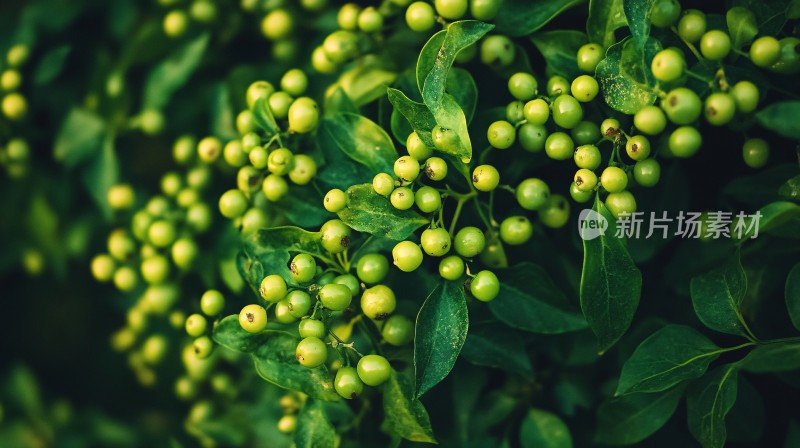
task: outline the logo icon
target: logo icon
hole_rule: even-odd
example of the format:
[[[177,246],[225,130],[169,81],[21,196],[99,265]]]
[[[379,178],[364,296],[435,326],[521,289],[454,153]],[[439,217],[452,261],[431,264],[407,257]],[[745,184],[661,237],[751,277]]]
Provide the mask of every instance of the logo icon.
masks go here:
[[[578,229],[580,237],[584,240],[592,240],[604,234],[608,227],[608,221],[603,215],[591,209],[583,209],[579,215],[578,224]]]

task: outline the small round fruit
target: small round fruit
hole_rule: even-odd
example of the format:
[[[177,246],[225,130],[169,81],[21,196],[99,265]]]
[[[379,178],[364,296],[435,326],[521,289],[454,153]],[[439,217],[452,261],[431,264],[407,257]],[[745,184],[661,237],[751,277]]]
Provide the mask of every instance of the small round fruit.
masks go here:
[[[539,98],[527,102],[524,106],[523,111],[523,116],[529,123],[537,125],[544,125],[548,120],[550,116],[550,105],[543,99]]]
[[[293,257],[289,267],[292,279],[299,283],[307,283],[315,278],[317,265],[313,255],[302,253]]]
[[[627,188],[628,178],[624,170],[618,167],[610,166],[605,168],[600,178],[601,184],[605,190],[611,193],[623,191]]]
[[[716,126],[722,126],[730,122],[733,118],[736,112],[736,104],[733,96],[727,93],[720,92],[716,92],[709,95],[705,100],[704,115],[709,124]]]
[[[466,258],[471,258],[479,254],[484,248],[486,244],[486,240],[483,232],[476,227],[468,226],[459,230],[454,237],[454,246],[456,253]]]
[[[755,40],[751,45],[749,53],[753,64],[759,67],[765,68],[773,65],[780,59],[781,51],[781,46],[779,42],[775,37],[769,36],[762,36]]]
[[[496,275],[492,272],[488,270],[484,270],[477,273],[470,281],[470,291],[473,297],[484,302],[488,302],[496,298],[499,293],[500,283]]]
[[[697,120],[702,112],[702,104],[697,94],[688,88],[681,87],[671,90],[661,102],[661,106],[670,121],[678,125],[687,125]]]
[[[597,185],[598,179],[595,173],[588,169],[583,168],[578,170],[574,176],[574,182],[577,188],[582,191],[592,191]]]
[[[277,427],[280,432],[284,434],[289,434],[293,433],[296,429],[297,425],[297,416],[288,414],[281,417],[278,422]]]
[[[259,333],[265,329],[267,325],[267,314],[265,308],[256,304],[250,304],[242,308],[239,315],[239,323],[244,330],[249,333]]]
[[[427,146],[422,140],[416,132],[412,132],[408,137],[406,141],[406,147],[410,156],[418,161],[424,161],[433,155],[433,149]]]
[[[388,360],[383,356],[371,354],[365,356],[360,359],[357,365],[357,372],[359,377],[364,384],[371,386],[379,386],[389,379],[392,369]]]
[[[505,67],[511,64],[515,58],[515,48],[514,44],[508,37],[501,35],[492,35],[482,40],[480,48],[480,57],[483,64],[498,68]]]
[[[385,256],[375,253],[367,254],[359,258],[356,268],[356,272],[360,280],[367,284],[375,284],[381,282],[387,275],[389,266],[388,261]]]
[[[530,240],[533,232],[533,227],[529,219],[523,216],[511,216],[502,221],[500,228],[500,237],[503,242],[510,245],[520,245]]]
[[[435,148],[441,151],[451,153],[459,149],[460,139],[454,130],[442,127],[437,125],[432,130],[431,135]]]
[[[394,208],[401,210],[407,210],[411,208],[414,204],[415,196],[413,192],[410,188],[406,187],[397,187],[392,193],[390,197],[390,201]]]
[[[592,170],[594,170],[598,168],[601,162],[601,155],[598,147],[592,144],[579,146],[574,153],[573,158],[577,167]]]
[[[764,140],[760,138],[752,138],[745,141],[743,148],[743,159],[748,166],[752,168],[760,168],[766,165],[768,161],[770,153],[770,148],[768,143]]]
[[[732,88],[730,92],[735,102],[736,111],[745,114],[752,113],[758,106],[760,95],[759,91],[755,84],[749,81],[738,81]]]
[[[316,102],[312,99],[308,97],[301,97],[294,101],[288,109],[288,115],[289,131],[297,133],[306,133],[310,132],[316,128],[319,120],[319,108]]]
[[[439,257],[444,255],[449,251],[451,244],[451,239],[449,234],[445,228],[430,228],[423,231],[421,238],[421,246],[427,255]]]
[[[559,126],[566,129],[571,129],[583,120],[583,110],[579,101],[573,96],[566,94],[562,94],[555,99],[551,105],[551,110],[554,122]]]
[[[620,192],[612,193],[607,196],[605,201],[605,205],[609,210],[615,219],[618,219],[622,216],[630,215],[636,211],[637,205],[634,197],[629,191],[625,190]]]
[[[231,219],[236,218],[244,214],[248,207],[248,201],[243,192],[238,189],[231,189],[222,194],[219,200],[219,205],[220,213],[225,217]]]
[[[419,188],[414,195],[416,205],[423,213],[431,213],[440,209],[442,204],[441,194],[435,189],[429,186],[424,186]]]
[[[342,252],[348,248],[350,243],[351,229],[339,219],[335,219],[325,222],[320,230],[321,236],[321,244],[326,250],[334,254]]]
[[[192,337],[198,337],[204,334],[206,330],[207,326],[207,321],[205,317],[199,314],[191,314],[186,320],[185,325],[185,329],[188,335]]]
[[[656,80],[663,82],[671,82],[677,80],[683,75],[685,68],[685,61],[683,55],[674,49],[669,48],[660,51],[656,54],[651,63],[651,70]]]
[[[731,50],[731,40],[728,34],[719,30],[712,30],[705,33],[700,40],[700,51],[705,58],[712,61],[719,61],[725,58]]]
[[[491,146],[497,149],[507,149],[514,144],[516,137],[516,130],[512,124],[504,120],[494,122],[488,127],[487,136],[489,142]]]
[[[518,138],[520,145],[524,149],[529,152],[539,152],[544,149],[548,135],[547,129],[543,125],[539,125],[530,123],[523,123],[518,130]]]
[[[446,162],[444,159],[437,157],[430,157],[426,162],[424,169],[424,171],[428,178],[434,181],[440,181],[446,178],[448,171],[448,167]]]
[[[501,6],[501,2],[497,0],[470,0],[470,10],[473,17],[478,20],[485,21],[492,21],[497,15]]]
[[[635,181],[640,185],[646,187],[652,187],[656,185],[660,179],[661,168],[659,162],[654,159],[646,159],[635,162],[633,172]]]
[[[468,0],[434,0],[434,6],[438,14],[444,18],[450,20],[456,20],[461,18],[466,14],[468,7]]]
[[[344,274],[335,277],[332,282],[334,284],[338,284],[346,286],[350,289],[351,293],[354,297],[361,293],[361,286],[357,278],[350,274]]]
[[[200,160],[206,163],[212,163],[218,159],[222,152],[223,148],[221,141],[214,137],[204,137],[198,144],[197,149],[197,153]]]
[[[640,109],[634,116],[634,126],[643,133],[649,135],[657,135],[664,131],[667,123],[665,114],[660,107],[649,105]]]
[[[545,151],[548,156],[549,157],[555,160],[567,160],[573,156],[575,147],[574,142],[570,136],[570,135],[563,132],[554,132],[548,136],[545,142]]]
[[[293,168],[294,157],[293,153],[288,148],[278,148],[271,151],[268,155],[266,167],[270,173],[282,176],[287,174]]]
[[[327,331],[323,322],[319,320],[313,319],[304,319],[299,323],[298,328],[299,334],[301,338],[314,337],[321,339],[327,335]]]
[[[465,264],[462,258],[457,255],[452,255],[442,259],[439,264],[439,274],[444,279],[453,281],[461,278],[465,271]]]
[[[334,388],[339,395],[346,399],[353,399],[359,396],[363,392],[364,384],[359,377],[356,369],[352,367],[341,367],[337,372],[334,381]]]
[[[286,296],[287,290],[287,285],[284,279],[280,275],[272,274],[265,277],[260,284],[259,293],[264,300],[275,303],[281,300]]]
[[[598,125],[592,121],[584,120],[574,127],[570,132],[571,137],[577,146],[593,144],[597,142],[601,139],[600,129]]]
[[[221,292],[214,290],[208,290],[201,296],[200,303],[201,312],[208,316],[215,316],[219,314],[223,311],[225,304],[225,299]]]
[[[508,89],[512,96],[518,100],[523,101],[528,101],[533,99],[538,92],[538,83],[535,77],[529,73],[519,72],[511,76],[508,81]]]
[[[319,299],[323,306],[334,311],[340,311],[346,309],[350,304],[352,300],[352,292],[348,286],[335,283],[332,283],[322,286],[319,292]]]
[[[656,0],[651,7],[651,14],[650,18],[653,25],[659,28],[665,28],[669,27],[677,20],[680,15],[681,9],[680,3],[676,0]]]
[[[155,246],[161,248],[167,247],[173,243],[176,237],[176,231],[174,226],[171,222],[164,220],[159,220],[151,224],[148,230],[148,240]]]
[[[605,138],[609,140],[614,141],[618,139],[620,135],[620,124],[618,120],[611,118],[607,118],[602,121],[600,127],[601,131],[601,135]]]
[[[375,192],[382,196],[388,197],[393,191],[395,187],[395,181],[389,174],[385,173],[378,173],[373,179],[372,185]]]
[[[415,1],[407,9],[405,15],[406,22],[411,30],[418,32],[424,32],[429,30],[436,24],[436,16],[433,8],[429,3],[421,1]]]
[[[594,191],[582,191],[576,186],[573,181],[570,186],[570,195],[575,201],[579,203],[583,203],[587,202],[594,197]]]
[[[626,151],[629,157],[634,160],[642,160],[647,158],[650,153],[651,147],[649,139],[642,135],[636,135],[627,140],[626,145]]]
[[[552,97],[556,97],[562,94],[565,94],[569,92],[571,87],[569,81],[565,78],[561,76],[553,76],[548,79],[547,86],[547,92],[548,96]]]
[[[571,85],[571,92],[573,97],[580,102],[590,102],[596,97],[599,92],[599,85],[596,79],[589,75],[581,75],[574,79]]]
[[[402,182],[413,182],[418,177],[420,170],[419,162],[414,158],[410,156],[402,156],[395,161],[394,166],[394,173]]]
[[[292,32],[294,25],[294,19],[290,13],[284,9],[275,9],[265,16],[261,23],[261,30],[265,37],[273,41],[282,39],[288,36]]]
[[[192,347],[198,357],[202,359],[208,358],[212,353],[214,348],[214,344],[212,340],[207,336],[201,336],[193,341]]]
[[[301,365],[310,368],[314,368],[323,364],[327,358],[327,348],[325,343],[319,338],[310,336],[301,340],[296,347],[296,358]]]
[[[328,211],[333,213],[337,213],[343,210],[346,206],[347,202],[347,198],[346,193],[339,189],[331,189],[325,196],[323,202],[324,208]]]
[[[577,53],[577,63],[580,70],[587,73],[594,73],[596,68],[599,63],[605,56],[603,49],[599,44],[589,43],[580,47]]]
[[[555,194],[550,196],[546,204],[538,210],[539,221],[546,226],[552,228],[561,228],[566,224],[569,218],[570,206],[566,198],[561,195]]]
[[[381,331],[381,334],[384,340],[389,344],[393,346],[403,346],[411,342],[414,336],[414,324],[410,319],[405,316],[397,314],[390,317],[386,320]]]
[[[528,178],[521,182],[516,189],[516,195],[517,201],[521,207],[527,210],[536,210],[545,205],[550,195],[550,191],[549,186],[545,182],[538,178]]]
[[[392,289],[384,285],[376,285],[365,290],[362,295],[361,300],[361,308],[364,314],[369,318],[373,320],[386,320],[396,307],[396,297]]]
[[[701,11],[696,9],[691,9],[685,11],[678,24],[678,33],[680,37],[690,43],[695,43],[699,41],[703,34],[705,34],[707,26],[705,14]]]
[[[115,268],[115,261],[110,255],[104,254],[99,254],[92,259],[91,266],[91,271],[93,276],[97,281],[104,282],[111,281],[113,277]]]
[[[337,15],[337,22],[340,28],[346,30],[353,30],[357,29],[358,23],[358,16],[361,11],[361,7],[354,3],[347,3],[340,8]]]
[[[703,139],[699,131],[694,126],[683,126],[674,130],[670,135],[668,142],[668,147],[670,151],[675,157],[686,158],[693,156],[699,150],[702,145]]]
[[[398,267],[402,271],[407,272],[411,272],[417,269],[421,264],[423,260],[423,254],[421,248],[416,244],[410,241],[402,241],[395,245],[392,251],[394,265]]]
[[[497,169],[491,165],[479,165],[473,170],[472,179],[473,186],[480,191],[487,192],[492,191],[497,188],[500,180],[500,175]]]

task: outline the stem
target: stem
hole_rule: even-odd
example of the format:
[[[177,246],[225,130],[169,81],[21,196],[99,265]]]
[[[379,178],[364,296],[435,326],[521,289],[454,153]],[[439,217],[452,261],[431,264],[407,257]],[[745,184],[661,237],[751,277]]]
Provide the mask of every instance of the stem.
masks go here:
[[[462,198],[461,197],[458,201],[451,224],[449,228],[449,234],[452,240],[454,234],[455,228],[461,213],[463,206],[467,199]]]
[[[711,84],[714,81],[712,80],[689,70],[685,70],[685,73],[689,76],[704,82]]]
[[[494,190],[490,192],[489,201],[488,215],[490,222],[490,223],[493,228],[498,226],[498,224],[494,218],[493,214],[494,194]]]
[[[473,197],[477,211],[479,215],[479,216],[484,223],[489,229],[493,228],[492,222],[485,216],[483,210],[481,209],[481,205],[477,197]]]
[[[671,29],[689,49],[693,54],[699,61],[703,61],[705,59],[704,58],[693,44],[685,40],[678,32],[677,28],[674,26],[672,26]]]

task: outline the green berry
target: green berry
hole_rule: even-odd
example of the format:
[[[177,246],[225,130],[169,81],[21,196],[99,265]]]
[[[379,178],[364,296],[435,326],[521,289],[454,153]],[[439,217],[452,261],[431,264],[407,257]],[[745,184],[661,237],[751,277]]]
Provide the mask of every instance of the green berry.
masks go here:
[[[635,181],[640,185],[647,187],[652,187],[656,185],[660,178],[661,169],[658,161],[654,159],[646,159],[635,162],[633,172]]]
[[[446,153],[452,153],[457,151],[461,143],[459,138],[455,132],[451,129],[444,128],[440,126],[435,126],[432,130],[432,138],[435,148]]]
[[[361,11],[361,7],[359,5],[352,3],[347,3],[340,8],[337,15],[337,22],[340,28],[346,30],[356,30],[358,26],[358,17]]]
[[[478,20],[485,21],[492,21],[497,15],[501,6],[501,1],[497,0],[470,0],[470,10],[473,17]]]
[[[617,219],[625,215],[629,215],[633,213],[637,210],[637,205],[634,197],[628,190],[612,193],[608,195],[605,201],[605,205],[609,210],[615,219]]]
[[[281,300],[286,296],[287,290],[287,285],[284,279],[279,275],[275,274],[271,274],[262,279],[259,290],[261,297],[266,301],[275,303]]]
[[[310,336],[301,340],[296,347],[296,358],[301,365],[310,368],[314,368],[323,364],[327,358],[327,348],[325,344],[320,338]]]
[[[590,102],[596,97],[599,92],[599,85],[596,79],[589,75],[581,75],[574,79],[571,85],[571,95],[577,100],[581,102]]]
[[[373,179],[372,185],[375,192],[382,196],[388,196],[394,191],[395,187],[395,181],[389,174],[385,173],[378,173]]]
[[[316,176],[317,170],[317,165],[313,158],[305,154],[298,154],[293,157],[293,162],[292,167],[288,174],[289,179],[296,185],[307,185]]]
[[[291,169],[293,167],[294,157],[293,153],[288,148],[277,148],[269,153],[267,160],[267,168],[270,173],[282,176],[288,173]]]
[[[373,33],[379,31],[383,26],[384,21],[383,17],[376,8],[370,6],[364,9],[358,16],[358,26],[360,30],[366,33]]]
[[[293,257],[293,258],[289,266],[292,279],[299,283],[307,283],[315,278],[317,265],[314,257],[309,254],[302,253]]]
[[[28,107],[27,101],[24,96],[16,92],[14,92],[6,95],[3,99],[0,108],[5,116],[12,121],[21,121],[27,115]]]
[[[135,199],[135,194],[132,187],[128,184],[117,184],[110,188],[107,195],[107,201],[111,208],[115,210],[125,210],[129,209],[133,206]],[[10,141],[6,149],[8,157],[13,160],[23,158],[13,152],[18,145],[13,145]],[[27,145],[23,143],[25,152],[27,152]]]
[[[274,41],[286,38],[292,32],[294,25],[294,19],[290,13],[284,9],[274,9],[264,17],[261,23],[261,30],[265,37]]]
[[[325,196],[323,200],[324,208],[328,211],[333,213],[337,213],[341,211],[346,207],[347,203],[347,198],[346,193],[339,189],[331,189]]]
[[[280,81],[281,89],[291,95],[297,97],[304,94],[308,85],[308,79],[304,71],[297,69],[291,69],[284,74]]]
[[[598,64],[605,56],[602,46],[593,43],[589,43],[580,47],[577,53],[577,63],[580,70],[587,73],[594,73]]]
[[[508,89],[512,96],[518,100],[523,101],[528,101],[533,99],[538,92],[538,83],[535,77],[529,73],[519,72],[511,76],[508,81]]]
[[[219,200],[219,208],[222,215],[227,218],[231,219],[236,218],[244,214],[248,207],[248,201],[243,192],[238,189],[231,189],[222,194]]]
[[[758,105],[760,94],[756,85],[749,81],[738,81],[732,88],[730,92],[735,102],[736,111],[742,113],[746,114],[754,112]]]
[[[503,220],[500,226],[500,237],[503,242],[510,245],[520,245],[525,243],[531,238],[533,231],[533,227],[529,219],[523,216],[512,216]]]
[[[644,135],[636,135],[627,140],[626,145],[626,151],[629,157],[634,160],[641,160],[645,159],[649,156],[651,147],[650,142]]]
[[[551,228],[560,228],[567,224],[569,217],[570,207],[568,202],[565,197],[557,194],[553,194],[549,198],[546,204],[538,210],[539,221],[544,225]]]
[[[719,61],[725,58],[731,50],[731,40],[728,34],[719,30],[712,30],[707,32],[701,37],[700,44],[700,51],[705,58],[712,61]]]
[[[634,116],[634,126],[643,133],[649,135],[658,135],[665,130],[667,122],[665,114],[658,106],[649,105],[640,109]]]
[[[138,277],[136,272],[131,266],[120,266],[115,272],[113,278],[113,283],[118,290],[125,292],[129,292],[136,288],[138,281]]]
[[[685,68],[685,61],[683,55],[676,50],[668,48],[661,51],[656,54],[651,63],[651,70],[656,80],[663,82],[671,82],[677,80],[683,75]]]
[[[396,309],[396,298],[392,289],[384,285],[376,285],[365,290],[362,295],[361,300],[361,308],[364,314],[369,318],[373,320],[385,320]]]
[[[386,320],[381,331],[381,334],[384,340],[389,344],[393,346],[403,346],[411,342],[414,336],[414,324],[408,317],[401,315],[393,315]]]
[[[546,204],[550,196],[550,190],[548,185],[540,179],[536,178],[528,178],[521,182],[516,189],[516,198],[520,206],[526,210],[537,210]]]
[[[220,140],[215,137],[205,137],[198,143],[197,152],[200,160],[206,163],[212,163],[218,159],[222,152],[222,144]]]
[[[583,168],[578,170],[574,176],[574,182],[577,188],[582,191],[592,191],[597,185],[598,180],[596,174],[592,171],[588,169]]]
[[[548,137],[547,129],[543,125],[539,125],[530,123],[525,123],[518,128],[518,138],[520,145],[524,149],[529,152],[538,152],[544,149],[547,137]]]
[[[743,158],[746,165],[752,168],[762,168],[768,161],[770,153],[770,148],[768,143],[764,140],[760,138],[753,138],[746,140],[743,146]]]
[[[492,35],[482,40],[480,50],[480,57],[483,64],[498,68],[506,67],[514,61],[516,50],[514,44],[508,37],[501,35]],[[465,2],[466,4],[466,0],[459,0]]]
[[[414,158],[410,156],[402,156],[395,161],[394,166],[394,174],[403,182],[413,182],[418,177],[420,170],[419,162]]]
[[[491,165],[479,165],[473,170],[472,177],[472,181],[473,185],[477,190],[485,192],[493,191],[498,186],[500,179],[500,175],[497,169]]]
[[[353,399],[359,396],[363,392],[364,384],[359,377],[356,369],[352,367],[341,367],[337,372],[334,381],[334,387],[337,393],[342,397],[346,399]]]
[[[736,112],[736,104],[733,96],[727,93],[720,92],[716,92],[711,94],[706,98],[704,110],[705,117],[709,124],[716,126],[722,126],[730,122],[733,118]]]
[[[423,260],[423,254],[421,248],[416,244],[410,241],[401,241],[395,245],[392,251],[394,265],[398,267],[402,271],[407,272],[411,272],[417,269],[421,264]]]
[[[159,220],[150,225],[148,232],[148,239],[156,247],[162,248],[170,246],[174,241],[176,237],[176,233],[174,225],[170,222],[165,220]]]
[[[249,160],[248,155],[244,150],[241,141],[237,140],[232,140],[225,145],[223,151],[223,158],[227,164],[232,167],[239,168],[245,165]]]
[[[570,130],[570,135],[576,145],[587,145],[597,143],[601,138],[600,129],[597,124],[591,121],[584,120]]]
[[[273,93],[269,96],[268,103],[270,110],[275,118],[281,120],[288,118],[290,108],[294,103],[294,99],[287,93],[282,91],[278,91]],[[313,119],[313,113],[306,106],[308,106],[308,102],[304,101],[297,107],[298,116],[295,118],[298,118],[300,122],[306,122]]]
[[[417,1],[409,5],[405,14],[405,20],[410,29],[417,32],[424,32],[429,30],[436,24],[436,15],[433,8],[429,3],[421,1]]]
[[[350,289],[351,293],[354,297],[361,293],[361,286],[358,280],[355,276],[348,274],[344,274],[335,277],[332,283],[346,286]]]
[[[314,337],[321,339],[327,335],[327,331],[323,322],[319,320],[311,319],[302,319],[298,327],[298,330],[301,338]]]
[[[334,283],[330,283],[322,287],[319,292],[319,299],[323,306],[334,311],[340,311],[346,309],[351,303],[353,295],[349,287],[345,285]]]
[[[484,248],[486,244],[486,240],[482,231],[476,227],[468,226],[459,230],[454,237],[454,248],[456,252],[463,257],[467,258],[471,258],[479,254]]]
[[[444,18],[450,20],[457,20],[463,17],[466,13],[468,8],[468,4],[467,0],[434,0],[434,6],[438,14]]]
[[[415,201],[415,197],[414,193],[410,188],[406,187],[397,187],[392,193],[390,197],[390,201],[393,207],[399,210],[408,210],[413,206]]]
[[[594,191],[583,191],[578,188],[573,181],[570,186],[570,195],[572,199],[579,203],[583,203],[587,202],[594,197]]]
[[[529,123],[537,125],[543,125],[548,121],[550,114],[550,106],[545,100],[538,98],[540,99],[534,99],[526,103],[523,109],[523,113],[524,117]]]
[[[566,129],[570,129],[574,127],[583,120],[583,110],[579,101],[573,96],[567,94],[563,94],[556,97],[551,106],[553,119],[556,124],[561,127]]]
[[[301,97],[294,101],[289,108],[288,115],[289,131],[297,133],[306,133],[310,132],[316,128],[319,120],[319,108],[316,102],[312,99],[308,97]]]
[[[659,28],[668,28],[680,17],[681,7],[677,0],[656,0],[651,7],[651,21],[653,25]]]
[[[752,63],[759,67],[765,68],[771,66],[780,60],[781,52],[781,47],[780,43],[775,37],[769,36],[762,36],[755,40],[751,45],[749,52]]]
[[[670,135],[668,142],[668,146],[670,151],[675,157],[686,158],[693,156],[701,147],[703,141],[702,136],[696,128],[691,126],[683,126],[674,130]]]
[[[274,174],[270,174],[264,178],[262,185],[262,192],[267,199],[272,202],[277,202],[284,198],[289,192],[289,187],[287,181],[282,177]]]
[[[248,88],[246,92],[246,101],[248,108],[253,108],[253,107],[258,99],[268,99],[275,91],[274,86],[269,82],[261,80],[253,82]]]
[[[451,243],[451,239],[449,234],[445,228],[430,228],[423,231],[421,238],[421,245],[423,250],[429,255],[439,257],[444,255],[449,251]]]
[[[206,332],[207,326],[207,321],[205,317],[199,314],[191,314],[186,320],[185,325],[185,329],[188,335],[192,337],[198,337],[202,335]]]
[[[563,132],[554,132],[548,136],[545,142],[545,151],[548,156],[549,157],[555,160],[567,160],[573,156],[575,146],[571,137],[567,134]]]
[[[418,161],[424,161],[433,155],[433,149],[428,147],[421,139],[416,132],[412,132],[408,137],[406,143],[407,151],[411,157]]]
[[[324,223],[320,230],[322,246],[328,251],[334,254],[342,252],[348,248],[350,243],[351,229],[339,219],[333,219]]]
[[[600,178],[600,182],[604,189],[610,193],[619,192],[627,188],[628,178],[624,170],[618,167],[610,166],[605,168]],[[580,185],[578,185],[579,189]]]
[[[389,266],[386,257],[380,254],[374,253],[372,254],[366,254],[359,259],[356,267],[356,271],[358,278],[367,284],[375,284],[381,282],[387,275]]]
[[[431,213],[440,209],[442,204],[441,194],[435,189],[429,186],[423,186],[417,190],[414,196],[416,206],[424,213]]]
[[[434,181],[440,181],[445,179],[447,175],[448,171],[448,167],[446,162],[444,159],[437,157],[430,157],[426,162],[424,169],[424,171],[428,178]]]
[[[100,282],[108,282],[112,280],[116,266],[114,259],[110,255],[104,254],[99,254],[92,259],[91,264],[91,271],[94,278]]]
[[[547,88],[547,92],[548,96],[552,97],[556,97],[569,92],[571,88],[571,85],[567,79],[561,76],[553,76],[548,79]]]
[[[465,273],[465,263],[461,257],[457,255],[451,255],[442,259],[439,264],[439,274],[443,279],[452,281],[457,280]]]
[[[225,298],[218,290],[208,290],[201,296],[200,303],[200,307],[203,313],[208,316],[214,316],[218,315],[223,311],[225,304]]]
[[[503,120],[492,122],[492,124],[488,127],[487,135],[490,145],[498,149],[507,149],[514,143],[516,136],[516,130],[512,124]]]
[[[693,44],[699,41],[706,30],[707,23],[705,14],[701,11],[696,9],[691,9],[686,11],[685,11],[678,24],[678,32],[679,36],[688,42]]]
[[[697,94],[688,88],[681,87],[671,90],[661,102],[661,106],[670,121],[678,125],[687,125],[697,120],[702,112],[702,104]]]
[[[602,121],[600,127],[601,131],[601,135],[605,138],[612,141],[616,140],[620,134],[620,124],[618,120],[611,118],[607,118]]]
[[[579,146],[574,153],[573,158],[577,167],[592,170],[594,170],[598,168],[601,162],[601,155],[597,146],[591,144]]]
[[[470,293],[477,299],[484,302],[488,302],[496,298],[499,293],[500,287],[499,280],[493,272],[486,270],[484,270],[477,273],[470,281]]]
[[[142,277],[148,284],[161,284],[169,277],[170,271],[170,264],[167,258],[159,254],[155,254],[144,259],[141,264],[141,271]]]

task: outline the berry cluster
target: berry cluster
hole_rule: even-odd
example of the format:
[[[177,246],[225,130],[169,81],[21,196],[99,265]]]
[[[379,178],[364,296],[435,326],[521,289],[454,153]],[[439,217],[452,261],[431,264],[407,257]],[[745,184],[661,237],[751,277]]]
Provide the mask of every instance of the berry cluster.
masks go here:
[[[20,44],[9,49],[6,55],[5,64],[0,64],[0,90],[2,98],[0,102],[0,110],[2,117],[7,123],[2,123],[4,128],[12,129],[14,125],[22,121],[27,117],[28,105],[26,98],[20,91],[23,82],[22,67],[27,61],[29,53],[29,47]],[[0,141],[0,163],[11,178],[23,177],[28,170],[28,164],[31,153],[27,140],[19,135],[19,131],[11,130],[12,138],[3,135],[4,142]]]

